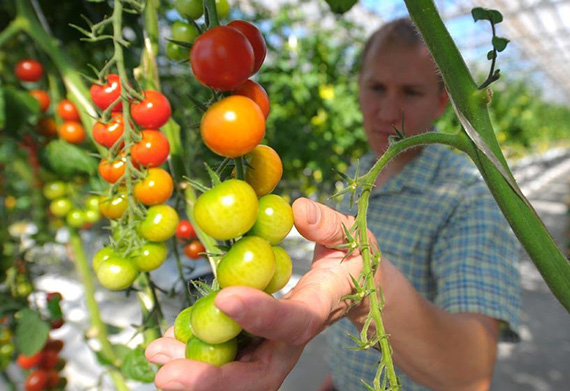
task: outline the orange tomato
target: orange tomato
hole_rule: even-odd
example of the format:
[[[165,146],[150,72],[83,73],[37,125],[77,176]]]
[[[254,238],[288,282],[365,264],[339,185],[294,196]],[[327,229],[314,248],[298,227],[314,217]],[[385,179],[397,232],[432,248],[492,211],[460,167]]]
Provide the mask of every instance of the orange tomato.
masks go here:
[[[67,100],[63,100],[58,103],[57,108],[57,113],[63,120],[68,121],[80,121],[80,116],[75,105],[71,101]]]
[[[83,127],[80,122],[72,121],[65,121],[60,127],[58,131],[59,137],[73,144],[79,144],[83,142],[86,137],[86,133]]]
[[[166,202],[172,194],[174,185],[173,186],[173,181],[169,173],[165,170],[161,168],[150,168],[147,173],[147,176],[139,182],[134,185],[134,195],[139,201],[146,205],[157,205]]]
[[[270,110],[270,104],[269,99],[267,93],[264,88],[253,80],[248,80],[233,91],[234,95],[238,95],[245,96],[253,100],[260,108],[263,113],[265,118],[267,118],[269,114]]]
[[[101,177],[107,182],[112,184],[117,182],[124,174],[126,170],[126,160],[123,158],[118,158],[110,162],[108,159],[102,159],[98,166],[98,170]]]
[[[51,100],[47,92],[46,92],[42,90],[32,90],[28,93],[39,102],[41,113],[45,112],[48,110]]]
[[[43,117],[38,120],[38,121],[36,125],[36,128],[39,134],[40,134],[47,137],[54,137],[58,135],[57,125],[56,123],[52,118],[48,117]]]
[[[254,190],[257,196],[260,197],[270,193],[277,185],[282,177],[283,167],[282,162],[277,152],[272,148],[266,145],[259,145],[246,157],[248,164],[245,170],[245,180]]]

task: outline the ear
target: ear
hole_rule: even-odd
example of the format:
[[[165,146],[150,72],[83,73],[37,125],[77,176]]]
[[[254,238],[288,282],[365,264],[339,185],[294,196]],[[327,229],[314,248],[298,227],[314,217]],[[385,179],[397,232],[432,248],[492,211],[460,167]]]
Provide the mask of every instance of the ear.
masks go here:
[[[436,117],[436,119],[443,115],[449,101],[449,97],[446,89],[442,88],[439,93],[438,96],[438,102],[435,119]]]

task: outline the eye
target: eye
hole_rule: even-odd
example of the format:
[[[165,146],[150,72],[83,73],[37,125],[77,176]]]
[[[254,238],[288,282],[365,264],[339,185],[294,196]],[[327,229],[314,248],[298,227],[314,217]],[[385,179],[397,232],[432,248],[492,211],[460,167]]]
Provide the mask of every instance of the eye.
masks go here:
[[[423,94],[424,93],[420,90],[415,88],[409,88],[405,90],[405,94],[409,96],[414,96],[412,97],[418,96],[422,96]]]
[[[381,93],[385,91],[385,87],[383,84],[375,83],[373,84],[371,84],[369,88],[370,90],[376,92]]]

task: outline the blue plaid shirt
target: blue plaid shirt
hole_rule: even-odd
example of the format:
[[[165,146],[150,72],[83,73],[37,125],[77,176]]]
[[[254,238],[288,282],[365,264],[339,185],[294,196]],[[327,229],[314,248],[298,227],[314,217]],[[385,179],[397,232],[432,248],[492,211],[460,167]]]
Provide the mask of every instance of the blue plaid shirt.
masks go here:
[[[464,155],[456,153],[445,146],[436,144],[428,146],[397,175],[391,178],[381,187],[372,192],[369,205],[368,226],[378,240],[383,256],[396,266],[422,296],[451,313],[468,312],[483,314],[501,320],[501,340],[518,341],[520,298],[520,284],[518,270],[519,244],[474,165]],[[377,350],[360,351],[350,350],[357,346],[348,335],[360,335],[350,320],[344,319],[332,326],[328,332],[329,360],[335,386],[340,391],[352,391],[365,390],[361,378],[371,385],[381,355]],[[404,391],[429,390],[410,379],[401,371],[397,371]],[[371,168],[375,161],[371,153],[361,159],[362,173]],[[348,210],[348,201],[346,196],[339,210],[345,213],[355,213]]]

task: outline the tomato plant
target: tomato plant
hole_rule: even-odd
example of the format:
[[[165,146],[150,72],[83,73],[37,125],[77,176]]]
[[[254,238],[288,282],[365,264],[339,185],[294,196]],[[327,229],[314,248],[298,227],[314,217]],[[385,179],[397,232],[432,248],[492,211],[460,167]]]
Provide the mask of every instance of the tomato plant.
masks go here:
[[[145,178],[135,184],[134,189],[134,196],[141,202],[146,205],[157,205],[166,202],[172,194],[174,186],[172,178],[168,172],[161,168],[150,168],[147,172],[147,174]]]
[[[60,118],[66,121],[80,121],[80,116],[78,110],[72,102],[68,100],[63,100],[58,103],[56,111]]]
[[[218,344],[210,344],[203,341],[196,337],[188,339],[185,352],[185,358],[193,360],[203,362],[213,365],[218,366],[231,362],[237,354],[238,346],[237,338],[233,338],[228,341]]]
[[[138,229],[142,237],[150,241],[157,242],[162,242],[171,238],[175,233],[179,220],[177,212],[171,207],[167,205],[156,205],[149,208],[146,216],[139,226]]]
[[[102,85],[93,84],[90,89],[91,99],[99,109],[104,110],[106,109],[120,98],[122,88],[120,78],[117,74],[109,74],[106,83]],[[113,112],[122,112],[122,103],[118,102],[112,109]]]
[[[219,291],[215,291],[197,300],[194,306],[190,317],[192,329],[196,337],[200,338],[201,340],[211,344],[219,344],[230,340],[238,335],[242,330],[241,326],[216,307],[214,303],[216,297]]]
[[[253,49],[254,55],[254,64],[252,74],[255,74],[260,68],[265,59],[267,50],[265,40],[263,36],[257,27],[250,23],[246,21],[242,20],[234,20],[226,25],[238,30],[245,35],[251,45]]]
[[[253,80],[248,80],[236,88],[233,92],[234,95],[239,95],[248,97],[252,100],[258,105],[267,120],[270,109],[270,105],[268,96],[264,88]]]
[[[25,59],[18,62],[15,67],[14,72],[17,78],[21,81],[34,82],[39,80],[43,75],[43,66],[39,62],[32,59]]]
[[[50,97],[47,92],[46,92],[42,90],[32,90],[28,92],[30,93],[29,94],[38,101],[41,113],[42,112],[43,113],[47,111],[50,105],[51,100]]]
[[[274,246],[285,238],[292,228],[294,222],[292,208],[282,197],[274,194],[270,194],[259,198],[259,210],[257,218],[253,227],[249,232],[249,234],[258,236],[265,239]]]
[[[147,129],[142,131],[141,132],[142,139],[131,148],[131,155],[133,163],[136,165],[144,167],[155,167],[159,166],[165,162],[170,152],[170,146],[166,137],[160,131]]]
[[[194,239],[184,247],[184,251],[185,255],[191,259],[198,259],[203,256],[203,254],[206,250],[204,246],[198,239]]]
[[[81,123],[73,121],[64,121],[60,126],[58,130],[59,137],[70,143],[75,144],[79,144],[83,142],[86,138],[86,133]]]
[[[171,113],[171,107],[169,101],[164,95],[157,91],[149,90],[143,92],[144,98],[142,101],[133,103],[131,106],[131,114],[134,121],[143,128],[157,129],[163,126],[170,119]]]

